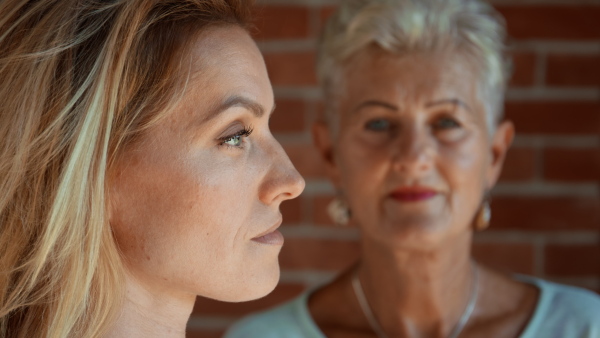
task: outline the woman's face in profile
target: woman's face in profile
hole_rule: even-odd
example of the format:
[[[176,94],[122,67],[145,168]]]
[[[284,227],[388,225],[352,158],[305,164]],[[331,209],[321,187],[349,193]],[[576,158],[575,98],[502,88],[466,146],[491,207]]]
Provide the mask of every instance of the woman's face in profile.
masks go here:
[[[147,131],[138,142],[126,150],[111,176],[111,202],[110,221],[130,274],[149,290],[160,290],[182,295],[200,295],[225,301],[241,301],[263,296],[273,289],[279,278],[278,254],[283,241],[278,232],[272,233],[282,220],[279,208],[281,202],[300,195],[305,183],[270,132],[268,123],[274,104],[273,94],[262,57],[254,42],[244,30],[234,26],[211,28],[202,33],[192,47],[192,72],[182,103],[155,127]]]
[[[333,181],[343,190],[352,211],[352,218],[363,227],[363,231],[384,241],[393,241],[394,245],[424,247],[437,244],[454,233],[465,230],[480,205],[484,191],[492,187],[498,175],[500,166],[493,153],[486,125],[486,115],[477,91],[478,77],[466,58],[456,53],[394,55],[373,47],[355,55],[345,67],[338,108],[338,132],[333,141],[334,159]]]

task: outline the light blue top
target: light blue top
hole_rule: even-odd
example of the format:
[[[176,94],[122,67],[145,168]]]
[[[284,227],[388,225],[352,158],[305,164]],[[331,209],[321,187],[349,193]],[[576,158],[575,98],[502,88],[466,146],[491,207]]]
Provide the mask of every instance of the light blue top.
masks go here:
[[[518,280],[535,285],[540,291],[538,302],[534,313],[530,321],[519,338],[600,338],[600,296],[590,291],[580,288],[558,284],[527,276],[517,276]],[[295,299],[282,305],[266,311],[249,316],[234,324],[225,334],[225,338],[326,338],[313,320],[308,310],[307,301],[311,291],[307,291]]]

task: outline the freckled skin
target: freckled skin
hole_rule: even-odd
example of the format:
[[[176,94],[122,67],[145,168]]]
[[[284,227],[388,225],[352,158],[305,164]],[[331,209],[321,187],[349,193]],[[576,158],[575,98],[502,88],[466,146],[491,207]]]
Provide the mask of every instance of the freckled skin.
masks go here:
[[[279,276],[278,256],[281,246],[258,243],[252,239],[278,223],[281,218],[279,209],[281,202],[299,195],[305,184],[270,131],[268,125],[269,114],[273,105],[273,94],[262,56],[246,31],[236,27],[218,27],[205,30],[193,45],[191,78],[181,104],[155,127],[147,131],[138,142],[127,149],[116,165],[111,180],[111,225],[131,276],[148,291],[193,301],[196,295],[227,301],[241,301],[262,297],[275,287]],[[264,108],[261,118],[242,106],[233,106],[205,123],[201,123],[215,104],[219,104],[232,95],[243,96]],[[222,145],[222,138],[236,133],[250,126],[254,129],[251,135],[243,138],[239,146]]]

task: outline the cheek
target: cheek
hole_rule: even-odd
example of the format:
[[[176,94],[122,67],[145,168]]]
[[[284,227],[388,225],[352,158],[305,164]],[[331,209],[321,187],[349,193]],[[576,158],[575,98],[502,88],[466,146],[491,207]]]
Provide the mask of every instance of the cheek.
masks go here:
[[[358,136],[347,136],[340,139],[337,146],[337,152],[343,187],[344,190],[351,190],[353,194],[363,194],[376,186],[375,182],[379,182],[384,179],[389,167],[390,159],[389,149],[381,144],[373,145]]]
[[[150,169],[146,167],[132,167],[120,177],[114,200],[116,210],[113,214],[111,223],[120,247],[130,260],[139,260],[142,255],[148,260],[152,257],[156,260],[159,251],[166,247],[186,230],[184,225],[188,222],[190,212],[194,210],[196,199],[194,189],[195,183],[189,181],[188,176],[178,175],[174,169],[168,173]]]
[[[381,145],[375,146],[357,138],[348,140],[338,148],[342,188],[354,218],[360,224],[366,224],[374,219],[378,213],[380,206],[380,197],[390,170],[391,161],[390,148]]]
[[[234,198],[239,187],[233,186],[230,176],[235,174],[225,168],[204,166],[200,163],[215,163],[208,161],[180,161],[173,159],[169,161],[152,162],[130,167],[120,177],[115,200],[116,210],[111,221],[119,245],[128,258],[134,261],[147,260],[167,264],[177,264],[177,260],[185,256],[189,259],[202,259],[200,251],[213,250],[211,255],[219,255],[219,251],[226,247],[231,248],[238,230],[241,216],[245,214],[242,205],[238,205],[239,212],[234,213],[230,210],[236,202]]]
[[[450,191],[452,203],[456,206],[462,208],[469,204],[477,205],[484,188],[485,174],[487,159],[487,155],[484,147],[485,141],[473,139],[461,143],[450,146],[441,146],[439,149],[439,163],[438,167],[441,175],[444,177]]]

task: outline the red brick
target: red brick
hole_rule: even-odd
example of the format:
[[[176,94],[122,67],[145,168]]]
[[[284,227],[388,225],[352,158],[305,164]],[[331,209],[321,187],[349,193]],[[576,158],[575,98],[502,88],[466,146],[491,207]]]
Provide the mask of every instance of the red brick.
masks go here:
[[[314,146],[310,144],[305,145],[292,145],[284,146],[284,148],[294,165],[303,177],[308,178],[325,178],[325,164],[320,155]]]
[[[336,6],[325,6],[321,8],[319,15],[320,15],[320,19],[321,29],[323,28],[326,23],[328,19],[332,16],[337,8]]]
[[[195,330],[191,329],[186,331],[186,338],[220,338],[224,335],[225,331],[223,330],[216,331],[208,330]]]
[[[202,297],[198,297],[194,306],[193,315],[227,316],[228,317],[240,317],[247,314],[269,308],[291,299],[300,294],[306,287],[300,284],[287,284],[281,283],[270,294],[260,299],[246,302],[234,303],[222,302]]]
[[[531,244],[516,244],[482,243],[475,243],[473,246],[473,254],[476,260],[485,265],[506,273],[512,273],[533,274],[534,268],[534,251]]]
[[[512,120],[514,123],[518,134],[528,133],[539,134],[596,134],[600,133],[600,102],[507,102],[505,109],[507,119]]]
[[[512,148],[508,152],[500,179],[502,181],[524,181],[532,179],[534,177],[535,169],[535,150],[528,148]]]
[[[600,148],[598,149],[546,149],[543,156],[544,160],[544,179],[551,181],[595,181],[600,180]]]
[[[580,277],[588,277],[600,276],[600,245],[548,245],[545,249],[545,274],[553,276],[564,277],[568,276],[571,277],[575,276]]]
[[[529,231],[552,230],[572,231],[583,230],[596,230],[600,228],[600,198],[588,197],[497,197],[492,199],[492,215],[491,228],[502,230],[524,230]]]
[[[284,53],[268,53],[264,55],[265,60],[271,81],[274,86],[313,86],[317,84],[315,72],[315,56],[314,52],[286,52]]]
[[[518,39],[600,39],[600,6],[584,5],[560,6],[562,5],[532,5],[530,6],[498,6],[497,9],[505,18],[507,22],[509,36]]]
[[[283,269],[294,269],[317,270],[338,271],[350,265],[358,259],[359,251],[359,246],[357,242],[344,240],[313,239],[287,238],[280,255],[280,264]]]
[[[514,68],[512,76],[510,80],[510,86],[517,86],[521,87],[526,86],[531,86],[534,84],[536,57],[533,53],[514,53],[512,56],[513,64]]]
[[[280,208],[283,218],[283,223],[285,224],[301,222],[303,217],[302,216],[302,208],[301,197],[295,199],[283,201]]]
[[[325,104],[323,100],[319,100],[315,102],[313,114],[313,118],[312,122],[320,121],[324,121],[325,119],[325,108],[326,108]]]
[[[305,128],[306,103],[302,100],[280,99],[276,99],[276,109],[270,120],[270,125],[272,132],[276,133],[293,132],[302,132]]]
[[[307,7],[295,6],[274,6],[258,6],[255,10],[255,23],[257,32],[253,35],[259,40],[272,39],[300,39],[308,37],[309,33],[309,10]]]
[[[546,81],[548,85],[555,86],[600,86],[600,55],[556,55],[549,55],[547,59]]]

